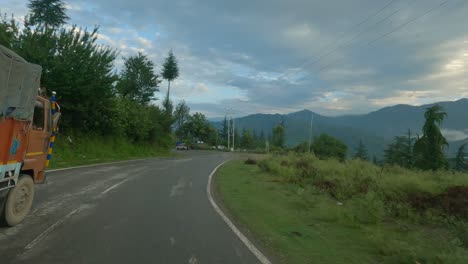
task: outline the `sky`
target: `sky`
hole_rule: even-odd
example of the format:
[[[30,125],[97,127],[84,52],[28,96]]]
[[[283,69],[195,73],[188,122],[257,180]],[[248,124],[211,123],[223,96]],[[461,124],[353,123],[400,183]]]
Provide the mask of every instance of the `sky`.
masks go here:
[[[171,97],[175,103],[185,100],[192,110],[201,112],[211,118],[224,116],[227,110],[237,116],[258,113],[277,113],[284,114],[305,109],[329,116],[365,113],[396,104],[419,105],[438,101],[455,100],[468,97],[468,1],[462,0],[246,0],[229,1],[208,0],[65,0],[70,18],[68,23],[91,29],[98,24],[100,28],[99,42],[120,51],[115,65],[116,69],[121,69],[124,58],[143,52],[154,62],[158,73],[169,50],[173,50],[179,62],[180,77],[171,84]],[[21,20],[27,13],[26,0],[0,0],[0,12],[10,14]],[[156,97],[161,98],[166,94],[167,82],[162,82]]]

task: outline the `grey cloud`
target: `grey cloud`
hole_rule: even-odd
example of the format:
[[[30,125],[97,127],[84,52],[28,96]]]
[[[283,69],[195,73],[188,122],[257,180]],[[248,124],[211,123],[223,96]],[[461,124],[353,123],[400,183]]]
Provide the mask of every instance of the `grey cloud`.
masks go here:
[[[321,1],[299,0],[274,0],[206,1],[184,0],[165,1],[161,0],[74,0],[69,2],[82,10],[70,10],[74,23],[91,26],[95,24],[101,25],[101,32],[115,40],[116,48],[125,45],[120,55],[127,56],[139,49],[144,49],[159,66],[169,49],[173,48],[180,60],[181,74],[177,95],[178,99],[192,92],[197,83],[202,83],[213,89],[240,91],[246,98],[221,99],[204,103],[194,100],[186,100],[194,107],[198,107],[209,113],[216,112],[227,103],[237,104],[244,113],[299,110],[306,107],[319,112],[333,115],[343,113],[361,113],[394,103],[408,103],[417,104],[433,98],[450,99],[460,96],[468,96],[468,80],[457,75],[431,80],[432,75],[440,72],[444,65],[456,55],[454,51],[463,50],[462,42],[466,29],[468,6],[464,1],[452,1],[412,24],[370,45],[364,45],[438,4],[440,0],[397,1],[359,28],[349,31],[352,26],[383,7],[389,1],[361,0],[349,1],[337,0]],[[138,37],[149,38],[152,46],[146,46]],[[376,23],[394,12],[398,12],[381,23]],[[290,73],[285,78],[274,79],[284,73]],[[356,34],[363,30],[367,32],[352,39]],[[328,55],[322,56],[332,49],[336,49]]]

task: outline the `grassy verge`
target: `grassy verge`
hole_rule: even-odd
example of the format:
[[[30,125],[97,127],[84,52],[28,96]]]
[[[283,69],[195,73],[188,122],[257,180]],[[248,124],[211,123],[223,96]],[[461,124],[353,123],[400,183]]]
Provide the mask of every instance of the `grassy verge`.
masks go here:
[[[449,213],[436,206],[430,207],[427,201],[424,209],[420,208],[424,199],[415,198],[415,204],[408,200],[411,195],[432,193],[432,197],[438,197],[453,185],[460,186],[468,186],[468,175],[456,174],[446,175],[408,171],[398,168],[382,169],[367,163],[355,161],[344,164],[336,161],[320,161],[312,157],[285,156],[265,160],[259,165],[248,165],[241,161],[232,161],[221,168],[215,180],[218,191],[225,206],[239,224],[246,227],[271,252],[283,263],[460,263],[465,263],[468,258],[468,233],[465,216],[459,214],[460,209]]]
[[[116,161],[142,158],[153,157],[170,156],[174,155],[166,149],[163,149],[146,144],[134,144],[124,139],[120,139],[99,137],[92,137],[86,136],[76,137],[70,142],[67,137],[60,136],[57,140],[49,168],[60,168]]]

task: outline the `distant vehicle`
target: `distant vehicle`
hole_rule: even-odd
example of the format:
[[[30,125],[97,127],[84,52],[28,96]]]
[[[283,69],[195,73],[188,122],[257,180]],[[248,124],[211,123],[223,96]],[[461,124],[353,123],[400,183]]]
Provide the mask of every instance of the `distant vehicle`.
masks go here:
[[[15,53],[0,45],[0,160],[0,222],[9,226],[14,226],[20,223],[30,211],[34,197],[34,184],[45,182],[45,170],[50,158],[56,134],[58,121],[60,117],[60,109],[55,100],[55,92],[51,99],[38,95],[42,68],[38,65],[29,63]]]
[[[217,149],[221,150],[225,150],[227,148],[223,145],[219,145],[218,144]]]
[[[176,145],[176,150],[188,150],[189,148],[188,146],[183,143],[180,143]]]

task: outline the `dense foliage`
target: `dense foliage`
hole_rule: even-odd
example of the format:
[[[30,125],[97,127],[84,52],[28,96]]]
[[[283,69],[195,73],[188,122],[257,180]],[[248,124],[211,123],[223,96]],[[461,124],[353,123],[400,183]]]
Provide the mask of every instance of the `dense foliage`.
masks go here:
[[[166,148],[171,143],[172,109],[168,110],[169,102],[162,108],[152,104],[160,81],[155,73],[155,64],[144,54],[140,53],[125,59],[125,65],[120,74],[115,74],[116,70],[114,64],[118,51],[97,43],[99,28],[97,27],[90,31],[74,25],[65,27],[64,24],[68,18],[63,2],[56,0],[32,0],[28,6],[30,12],[21,26],[14,18],[8,19],[6,15],[0,18],[0,44],[8,47],[28,61],[43,66],[41,85],[46,91],[46,95],[50,96],[52,91],[57,91],[57,98],[63,113],[60,126],[62,134],[92,134],[113,137],[127,138],[135,142],[146,142]]]
[[[425,117],[425,122],[423,128],[423,136],[417,140],[414,146],[415,161],[415,165],[419,168],[427,170],[435,170],[443,168],[448,168],[448,162],[444,154],[443,148],[448,145],[447,141],[440,131],[440,126],[447,114],[440,105],[434,105],[426,110],[424,117]]]
[[[444,111],[442,107],[438,105],[434,105],[426,110],[424,115],[425,121],[422,131],[423,133],[421,137],[413,137],[409,129],[408,132],[405,136],[399,136],[395,137],[394,142],[387,146],[384,152],[385,164],[392,165],[398,165],[407,168],[417,168],[425,170],[429,170],[448,169],[448,162],[443,149],[448,145],[447,141],[441,132],[440,127],[441,123],[447,115]],[[463,151],[463,145],[459,150],[459,155]],[[462,158],[460,155],[459,160]]]
[[[313,151],[318,158],[323,159],[334,158],[343,161],[346,159],[347,150],[347,146],[342,142],[335,138],[329,135],[325,134],[321,134],[321,135],[315,138],[311,147]]]

